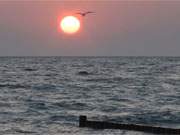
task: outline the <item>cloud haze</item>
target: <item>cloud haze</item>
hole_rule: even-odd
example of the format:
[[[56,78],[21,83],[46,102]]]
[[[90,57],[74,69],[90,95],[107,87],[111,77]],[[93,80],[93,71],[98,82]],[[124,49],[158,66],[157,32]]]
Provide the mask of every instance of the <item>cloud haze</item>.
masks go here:
[[[172,2],[169,1],[165,2],[156,1],[152,2],[122,2],[124,1],[104,2],[96,1],[88,2],[76,1],[72,2],[68,1],[40,2],[21,2],[23,1],[15,2],[10,1],[8,2],[0,2],[0,55],[3,56],[155,56],[179,56],[180,48],[180,2],[176,1]],[[81,30],[76,34],[70,36],[58,31],[58,19],[65,15],[72,14],[78,11],[86,11],[89,10],[97,12],[82,19]]]

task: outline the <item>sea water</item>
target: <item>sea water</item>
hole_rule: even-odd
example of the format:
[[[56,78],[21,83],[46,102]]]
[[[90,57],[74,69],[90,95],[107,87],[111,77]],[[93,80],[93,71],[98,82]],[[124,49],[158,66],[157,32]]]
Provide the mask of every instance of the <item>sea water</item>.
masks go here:
[[[87,115],[90,120],[108,121],[118,123],[140,124],[144,125],[157,126],[176,128],[180,128],[180,57],[0,57],[0,134],[4,135],[87,135],[95,134],[97,135],[148,135],[147,133],[121,130],[95,130],[88,128],[79,128],[78,124],[79,115]],[[80,71],[87,72],[87,74],[79,74]]]

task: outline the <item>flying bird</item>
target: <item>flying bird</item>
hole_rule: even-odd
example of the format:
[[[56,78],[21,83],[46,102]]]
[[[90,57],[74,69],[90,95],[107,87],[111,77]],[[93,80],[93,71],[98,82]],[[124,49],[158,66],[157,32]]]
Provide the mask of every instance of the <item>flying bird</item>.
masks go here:
[[[83,17],[85,17],[87,14],[94,13],[96,12],[89,11],[87,12],[81,12],[75,13],[81,15]]]

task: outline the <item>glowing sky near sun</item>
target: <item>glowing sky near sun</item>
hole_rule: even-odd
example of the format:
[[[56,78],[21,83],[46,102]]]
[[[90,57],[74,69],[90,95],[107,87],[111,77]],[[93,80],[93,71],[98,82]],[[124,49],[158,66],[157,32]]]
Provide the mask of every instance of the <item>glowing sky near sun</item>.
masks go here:
[[[108,56],[115,55],[152,55],[179,55],[180,49],[180,37],[179,39],[180,31],[180,2],[176,1],[141,1],[137,2],[113,1],[91,1],[86,2],[74,1],[37,1],[39,2],[31,1],[6,1],[0,1],[0,55],[14,55],[12,56],[21,55],[40,55],[51,56],[56,55],[61,56],[68,55],[75,56],[104,55]],[[79,17],[81,25],[80,29],[77,33],[70,36],[59,30],[59,19],[65,16],[75,15],[76,12],[83,11],[95,11],[96,13],[83,18]]]

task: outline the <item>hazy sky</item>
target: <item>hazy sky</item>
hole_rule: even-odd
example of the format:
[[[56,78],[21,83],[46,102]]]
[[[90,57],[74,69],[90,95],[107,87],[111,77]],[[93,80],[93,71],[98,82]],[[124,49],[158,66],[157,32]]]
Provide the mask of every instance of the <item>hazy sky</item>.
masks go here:
[[[13,1],[6,2],[0,1],[0,56],[22,56],[26,55],[31,56],[125,56],[163,56],[180,56],[180,2],[176,1],[172,2],[168,1],[139,1],[112,1],[108,0],[104,1],[96,0],[90,2],[76,1],[63,1],[61,0],[52,2],[48,1],[34,2],[36,1],[23,2],[23,0]],[[58,31],[58,19],[65,15],[72,15],[78,11],[88,11],[88,10],[97,12],[81,19],[81,30],[76,34],[70,36]]]

